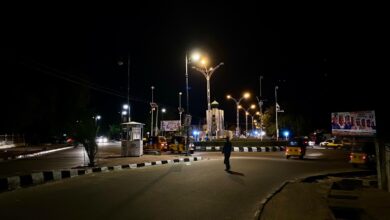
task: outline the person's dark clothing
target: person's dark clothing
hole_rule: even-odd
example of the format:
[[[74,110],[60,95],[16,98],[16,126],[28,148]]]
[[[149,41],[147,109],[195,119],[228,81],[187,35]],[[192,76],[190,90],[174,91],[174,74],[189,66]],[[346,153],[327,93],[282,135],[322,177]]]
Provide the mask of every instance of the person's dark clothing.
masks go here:
[[[226,141],[224,144],[222,151],[222,152],[224,155],[224,163],[227,171],[230,170],[230,157],[232,149],[232,143],[230,141]]]

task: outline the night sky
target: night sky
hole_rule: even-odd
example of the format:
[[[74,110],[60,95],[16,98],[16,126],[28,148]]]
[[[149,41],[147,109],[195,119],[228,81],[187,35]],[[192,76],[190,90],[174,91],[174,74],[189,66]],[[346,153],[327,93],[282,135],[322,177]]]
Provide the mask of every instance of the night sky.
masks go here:
[[[110,13],[78,11],[54,11],[24,12],[8,18],[3,27],[4,38],[1,53],[2,82],[1,93],[4,101],[1,105],[3,122],[0,128],[1,133],[21,130],[9,118],[22,117],[36,101],[29,99],[29,95],[42,96],[42,100],[56,103],[60,106],[71,105],[71,96],[77,96],[77,92],[67,92],[68,88],[90,91],[88,106],[101,115],[103,124],[107,125],[119,121],[122,104],[126,102],[127,82],[127,56],[130,55],[130,96],[132,108],[132,119],[141,122],[150,121],[149,104],[151,97],[151,85],[155,86],[154,95],[155,101],[168,109],[164,119],[177,119],[178,93],[183,92],[181,105],[185,108],[185,54],[197,49],[207,54],[213,66],[221,62],[225,63],[211,78],[211,101],[217,100],[225,113],[226,124],[235,124],[235,104],[225,98],[228,93],[237,98],[246,90],[252,93],[252,103],[259,94],[259,76],[263,75],[262,94],[265,100],[265,108],[274,104],[274,86],[279,85],[278,102],[285,112],[303,115],[312,122],[312,129],[329,128],[330,112],[345,111],[376,110],[378,133],[387,134],[386,124],[389,120],[386,107],[387,87],[386,72],[379,70],[381,43],[383,28],[378,21],[382,18],[342,10],[326,13],[294,14],[275,14],[266,17],[258,5],[219,5],[204,7],[175,6],[171,3],[150,8],[129,6],[126,12]],[[190,110],[196,124],[204,120],[207,103],[205,78],[189,66]],[[67,114],[65,110],[57,114]],[[122,60],[124,65],[117,65]],[[41,114],[47,110],[42,109]]]

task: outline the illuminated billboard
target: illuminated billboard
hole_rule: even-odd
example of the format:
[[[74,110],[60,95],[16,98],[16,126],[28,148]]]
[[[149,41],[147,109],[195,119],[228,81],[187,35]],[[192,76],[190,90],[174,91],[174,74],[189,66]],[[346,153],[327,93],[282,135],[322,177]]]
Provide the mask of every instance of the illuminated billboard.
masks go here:
[[[180,120],[167,120],[165,121],[161,121],[162,129],[164,131],[178,131],[180,128]]]
[[[332,135],[339,136],[375,136],[376,132],[376,128],[375,113],[374,111],[358,111],[356,112],[340,112],[332,113],[331,116]]]

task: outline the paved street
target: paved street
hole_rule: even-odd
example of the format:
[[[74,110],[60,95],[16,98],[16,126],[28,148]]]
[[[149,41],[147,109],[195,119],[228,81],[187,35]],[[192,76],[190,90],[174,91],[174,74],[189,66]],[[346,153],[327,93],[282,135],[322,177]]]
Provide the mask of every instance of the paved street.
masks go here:
[[[0,194],[0,205],[5,219],[37,218],[50,219],[182,219],[252,219],[259,208],[261,201],[276,188],[280,186],[284,181],[304,176],[327,172],[351,169],[345,158],[346,152],[335,150],[314,150],[308,149],[308,159],[302,161],[294,159],[286,160],[282,152],[248,153],[233,153],[231,161],[233,173],[225,173],[221,152],[208,152],[196,153],[204,158],[202,161],[158,166],[88,175],[17,190]],[[24,210],[21,213],[15,210]]]

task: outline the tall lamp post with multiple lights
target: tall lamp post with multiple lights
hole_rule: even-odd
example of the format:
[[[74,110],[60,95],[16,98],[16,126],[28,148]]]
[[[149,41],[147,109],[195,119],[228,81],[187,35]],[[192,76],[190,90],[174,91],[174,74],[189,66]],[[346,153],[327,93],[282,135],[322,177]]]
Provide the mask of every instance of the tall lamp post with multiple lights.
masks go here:
[[[223,61],[214,67],[207,68],[206,63],[207,65],[207,61],[204,58],[202,61],[201,59],[202,68],[196,67],[194,66],[193,68],[199,72],[203,74],[203,75],[206,79],[207,85],[207,95],[208,111],[209,117],[207,117],[207,130],[208,136],[210,139],[212,135],[211,134],[211,111],[210,92],[210,79],[213,74],[220,66],[224,65]]]
[[[244,99],[248,99],[250,97],[250,93],[245,93],[241,98],[237,100],[238,99],[233,98],[231,95],[227,95],[227,99],[232,99],[236,104],[236,124],[237,122],[236,127],[236,136],[238,137],[240,136],[239,119],[239,105],[243,98]]]
[[[248,116],[250,115],[249,111],[250,109],[254,109],[257,107],[253,104],[248,108],[247,109],[243,108],[240,104],[239,107],[240,110],[242,108],[244,110],[245,114],[246,125],[246,129],[245,133],[246,131],[246,136],[248,136]],[[253,127],[253,121],[252,123],[252,129]]]

